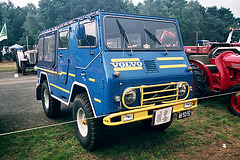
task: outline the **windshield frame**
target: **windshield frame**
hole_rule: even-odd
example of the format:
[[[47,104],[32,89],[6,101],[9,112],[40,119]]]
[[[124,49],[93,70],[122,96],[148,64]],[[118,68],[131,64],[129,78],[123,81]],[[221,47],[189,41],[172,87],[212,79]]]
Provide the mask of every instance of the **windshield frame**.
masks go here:
[[[172,20],[157,19],[157,17],[134,17],[130,15],[128,16],[109,15],[108,15],[105,15],[103,18],[103,27],[104,41],[104,45],[106,48],[107,49],[113,51],[120,51],[125,50],[130,51],[131,49],[130,47],[128,48],[123,47],[119,48],[112,48],[107,45],[106,30],[106,19],[110,17],[110,18],[114,18],[119,19],[117,18],[124,19],[129,19],[147,21],[159,22],[170,23],[175,25],[176,33],[178,37],[179,43],[178,41],[179,47],[177,48],[176,46],[176,49],[170,48],[172,49],[167,48],[169,52],[170,51],[181,51],[183,49],[181,36],[180,33],[179,28],[176,21]],[[164,47],[158,48],[152,48],[148,49],[140,48],[136,48],[132,47],[132,50],[137,51],[165,51]],[[123,46],[125,45],[124,43]]]

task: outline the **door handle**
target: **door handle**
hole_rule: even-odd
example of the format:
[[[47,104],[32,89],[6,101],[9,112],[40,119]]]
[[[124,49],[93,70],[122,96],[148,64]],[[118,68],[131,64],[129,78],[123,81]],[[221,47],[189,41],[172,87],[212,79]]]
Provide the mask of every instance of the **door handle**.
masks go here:
[[[61,58],[63,55],[63,53],[60,53],[59,57]]]

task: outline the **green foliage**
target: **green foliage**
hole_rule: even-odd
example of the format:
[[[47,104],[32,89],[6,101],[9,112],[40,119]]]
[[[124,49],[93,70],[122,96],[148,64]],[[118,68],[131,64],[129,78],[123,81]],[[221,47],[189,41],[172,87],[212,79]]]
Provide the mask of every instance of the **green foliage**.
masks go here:
[[[7,23],[8,39],[0,42],[0,47],[7,45],[8,46],[17,43],[22,45],[26,45],[26,36],[28,36],[29,44],[32,45],[37,43],[38,35],[41,30],[52,27],[76,17],[95,11],[99,9],[111,12],[116,12],[138,14],[148,15],[160,17],[172,17],[178,19],[181,30],[184,45],[194,45],[195,37],[197,31],[199,34],[199,39],[208,39],[211,41],[217,41],[222,42],[226,41],[227,35],[230,27],[237,27],[240,22],[240,18],[235,18],[230,10],[223,7],[219,9],[215,6],[206,8],[200,5],[198,1],[174,0],[145,0],[143,4],[139,2],[138,6],[134,6],[131,0],[97,0],[99,1],[91,0],[40,0],[38,8],[31,3],[22,8],[14,6],[10,0],[8,3],[0,2],[0,28],[5,22]]]
[[[200,101],[197,108],[193,110],[191,117],[181,120],[177,120],[175,115],[172,125],[169,128],[162,132],[152,131],[148,130],[139,122],[113,127],[107,127],[106,137],[107,138],[102,147],[92,152],[88,152],[82,148],[77,139],[74,130],[73,124],[69,124],[30,131],[0,137],[0,155],[1,159],[86,159],[219,159],[219,157],[226,159],[239,159],[240,118],[230,114],[225,105],[225,97],[217,98]],[[223,144],[225,144],[227,148],[222,148]]]

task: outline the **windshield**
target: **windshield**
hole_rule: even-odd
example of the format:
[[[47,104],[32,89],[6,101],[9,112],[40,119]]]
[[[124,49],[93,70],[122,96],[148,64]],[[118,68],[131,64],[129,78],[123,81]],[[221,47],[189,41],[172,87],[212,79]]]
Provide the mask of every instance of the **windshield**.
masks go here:
[[[231,39],[231,43],[240,43],[240,30],[238,29],[234,29],[236,30],[233,30],[232,38]]]
[[[164,46],[168,50],[180,50],[181,46],[178,33],[176,24],[172,22],[160,21],[145,19],[133,19],[121,17],[106,17],[104,22],[105,24],[105,44],[108,49],[115,49],[113,50],[119,49],[148,50],[164,50]]]

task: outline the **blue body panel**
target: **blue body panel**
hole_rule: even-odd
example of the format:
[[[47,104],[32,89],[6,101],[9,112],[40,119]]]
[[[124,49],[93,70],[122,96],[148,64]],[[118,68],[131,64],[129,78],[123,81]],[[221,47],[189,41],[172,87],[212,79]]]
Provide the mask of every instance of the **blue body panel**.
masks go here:
[[[131,52],[130,50],[124,51],[120,50],[116,51],[110,50],[105,46],[104,37],[104,17],[109,15],[130,17],[137,18],[145,18],[157,20],[162,20],[174,22],[178,26],[177,20],[171,19],[141,16],[134,15],[118,14],[102,12],[95,12],[92,17],[96,21],[97,35],[97,45],[90,49],[95,53],[91,55],[89,47],[78,47],[78,42],[75,33],[77,22],[71,22],[69,25],[55,29],[56,35],[60,32],[65,30],[69,30],[69,47],[66,49],[59,49],[56,42],[56,63],[51,67],[47,67],[44,64],[38,63],[38,71],[39,85],[40,83],[41,76],[46,75],[48,83],[52,96],[62,102],[68,105],[70,104],[72,93],[74,86],[80,86],[86,89],[94,112],[97,117],[117,112],[121,110],[127,110],[121,104],[114,101],[114,96],[121,96],[126,88],[135,86],[161,84],[172,82],[186,82],[192,87],[192,73],[187,70],[190,66],[182,45],[181,50],[169,51],[167,55],[165,55],[166,51],[163,50],[159,51],[143,51],[139,50]],[[137,67],[141,67],[136,70],[132,69],[128,70],[120,71],[120,76],[115,78],[114,73],[116,68],[123,68],[127,66]],[[148,71],[146,61],[154,62],[156,69],[153,71]],[[112,62],[116,59],[124,59],[122,58],[133,59],[133,61],[125,62]],[[171,60],[171,57],[181,57],[176,60]],[[176,65],[183,65],[180,67],[176,67]],[[188,98],[192,98],[190,93]],[[44,31],[41,35],[45,35]],[[58,35],[56,38],[58,43]],[[178,31],[180,36],[179,26]]]

